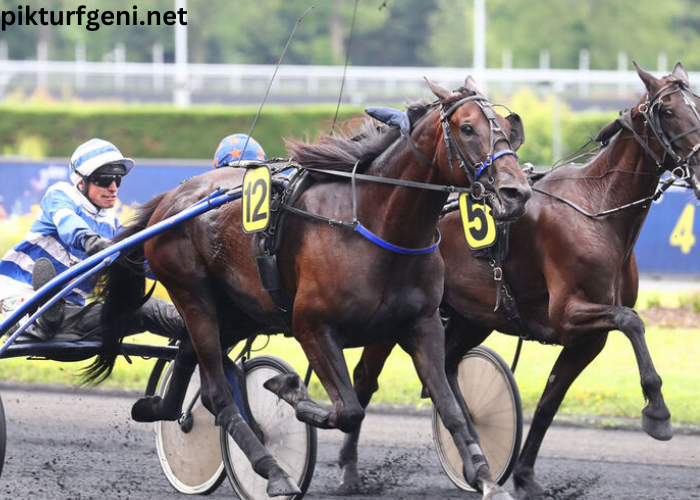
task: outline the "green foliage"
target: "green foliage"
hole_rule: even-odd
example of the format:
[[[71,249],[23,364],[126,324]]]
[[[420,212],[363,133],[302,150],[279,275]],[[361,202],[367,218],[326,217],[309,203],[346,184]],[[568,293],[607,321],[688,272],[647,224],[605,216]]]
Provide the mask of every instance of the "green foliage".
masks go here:
[[[237,132],[247,132],[257,111],[257,107],[196,107],[186,110],[176,109],[170,106],[74,106],[41,104],[0,105],[0,142],[5,145],[3,152],[31,157],[68,157],[77,145],[92,137],[103,137],[113,142],[127,155],[139,158],[210,158],[222,137]],[[283,138],[312,138],[321,132],[330,131],[335,110],[334,105],[324,105],[297,107],[267,105],[258,123],[253,135],[264,147],[269,156],[287,156]],[[513,95],[507,103],[511,109],[519,113],[524,121],[526,141],[519,154],[520,158],[536,165],[547,166],[552,164],[552,119],[554,111],[554,99],[550,96],[542,98],[527,88]],[[559,102],[563,140],[563,153],[575,151],[611,119],[615,117],[615,113],[573,113]],[[362,107],[342,106],[338,122],[363,114]]]
[[[0,143],[8,145],[22,145],[30,133],[36,144],[41,144],[44,155],[52,157],[69,157],[77,145],[92,137],[103,137],[115,143],[126,155],[141,158],[212,158],[220,139],[232,133],[243,132],[247,133],[257,111],[256,107],[214,108],[193,108],[185,111],[166,106],[145,106],[135,107],[113,106],[102,107],[82,106],[78,108],[66,106],[17,106],[8,105],[0,107]],[[329,105],[299,108],[267,106],[253,134],[264,147],[268,155],[286,157],[283,138],[302,138],[330,130],[335,109]],[[338,120],[347,119],[362,112],[360,108],[344,106]],[[18,147],[5,152],[17,154],[21,151]]]

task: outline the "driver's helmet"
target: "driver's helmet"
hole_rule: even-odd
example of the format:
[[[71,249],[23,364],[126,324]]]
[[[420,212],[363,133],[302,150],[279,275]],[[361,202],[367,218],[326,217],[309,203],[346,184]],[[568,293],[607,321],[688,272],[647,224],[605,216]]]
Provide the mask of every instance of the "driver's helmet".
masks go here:
[[[215,153],[214,162],[214,167],[217,168],[230,165],[238,161],[263,161],[267,159],[266,155],[261,145],[254,139],[246,134],[238,133],[226,137],[222,139]],[[245,151],[242,150],[245,145]],[[246,140],[248,141],[246,146]]]
[[[70,165],[71,171],[70,178],[74,185],[77,185],[81,179],[89,177],[99,169],[101,173],[107,173],[115,175],[126,175],[130,172],[134,165],[134,160],[124,157],[118,148],[111,143],[102,139],[94,138],[82,144],[75,150],[70,159]]]

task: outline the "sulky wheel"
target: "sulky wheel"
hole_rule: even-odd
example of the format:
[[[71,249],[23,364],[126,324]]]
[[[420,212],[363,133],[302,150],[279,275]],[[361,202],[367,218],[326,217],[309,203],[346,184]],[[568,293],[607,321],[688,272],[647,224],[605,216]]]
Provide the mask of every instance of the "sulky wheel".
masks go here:
[[[471,416],[494,478],[499,484],[503,484],[511,474],[520,449],[522,433],[522,407],[518,388],[510,369],[503,359],[495,351],[483,346],[470,350],[462,359],[458,367],[458,382],[462,396]],[[463,462],[449,432],[445,427],[435,409],[433,409],[433,438],[441,465],[451,481],[459,488],[466,491],[474,491],[465,480],[463,473]]]
[[[294,408],[263,387],[264,382],[280,374],[293,372],[292,368],[283,360],[267,355],[253,357],[243,365],[246,376],[246,387],[249,407],[258,426],[264,436],[263,443],[284,470],[294,479],[301,489],[302,494],[278,498],[287,500],[300,499],[306,491],[311,481],[315,466],[317,446],[317,434],[315,428],[297,420]],[[267,481],[254,472],[248,460],[229,435],[222,428],[221,435],[221,443],[227,475],[236,493],[241,500],[256,500],[269,499],[266,493]]]
[[[6,432],[6,419],[3,405],[1,397],[0,400],[0,475],[1,477],[4,463],[6,448],[7,437]]]
[[[155,421],[156,447],[161,466],[170,484],[180,493],[205,495],[212,492],[221,484],[225,477],[225,473],[219,440],[219,430],[215,425],[215,418],[203,405],[199,396],[200,383],[199,370],[195,369],[183,403],[183,412],[191,405],[190,417],[182,424],[178,421]],[[163,397],[168,387],[173,369],[171,362],[165,370],[156,391],[157,395]],[[154,370],[162,370],[162,364],[156,364]]]

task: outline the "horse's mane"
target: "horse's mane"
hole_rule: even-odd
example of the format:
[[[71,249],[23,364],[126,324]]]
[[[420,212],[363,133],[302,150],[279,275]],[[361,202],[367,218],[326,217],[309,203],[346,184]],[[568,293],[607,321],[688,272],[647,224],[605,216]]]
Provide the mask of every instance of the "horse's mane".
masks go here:
[[[314,143],[291,140],[285,141],[289,154],[304,167],[344,171],[351,171],[358,162],[357,172],[365,170],[371,163],[399,138],[400,132],[397,127],[377,126],[375,119],[367,118],[362,121],[360,126],[340,135],[325,135],[321,137]],[[407,110],[410,121],[414,123],[432,109],[430,104],[421,101],[407,104]]]

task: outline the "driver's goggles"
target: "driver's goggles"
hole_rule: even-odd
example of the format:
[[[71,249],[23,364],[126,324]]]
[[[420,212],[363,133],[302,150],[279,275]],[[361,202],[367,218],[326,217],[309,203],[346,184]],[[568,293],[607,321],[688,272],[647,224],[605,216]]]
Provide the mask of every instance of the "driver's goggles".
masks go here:
[[[115,183],[117,188],[120,187],[122,176],[118,175],[93,175],[88,177],[88,181],[93,184],[101,188],[109,188],[113,182]]]

